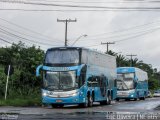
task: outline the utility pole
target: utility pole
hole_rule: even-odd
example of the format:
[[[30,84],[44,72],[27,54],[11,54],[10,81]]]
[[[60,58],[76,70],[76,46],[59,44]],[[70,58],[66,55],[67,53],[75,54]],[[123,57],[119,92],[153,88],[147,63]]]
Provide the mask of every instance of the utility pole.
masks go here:
[[[76,18],[75,20],[68,19],[64,20],[61,20],[57,19],[57,22],[64,22],[65,24],[65,47],[68,46],[67,34],[68,28],[68,23],[71,22],[77,22]]]
[[[130,61],[131,59],[131,66],[130,64],[131,68],[133,65],[132,60],[133,62],[133,56],[137,56],[138,55],[131,54],[130,55],[126,55],[126,56],[130,56],[131,57]]]
[[[107,54],[109,51],[109,45],[111,44],[115,44],[115,42],[109,42],[103,43],[101,42],[102,45],[106,44],[107,46]]]

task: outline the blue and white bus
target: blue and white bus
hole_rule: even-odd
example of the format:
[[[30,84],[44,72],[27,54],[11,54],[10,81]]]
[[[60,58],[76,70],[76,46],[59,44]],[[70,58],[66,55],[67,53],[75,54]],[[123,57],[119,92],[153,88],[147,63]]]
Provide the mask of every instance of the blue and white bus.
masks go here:
[[[116,98],[117,91],[116,90],[116,58],[113,56],[106,54],[101,53],[96,51],[84,48],[78,47],[59,47],[55,48],[52,48],[48,49],[46,53],[45,58],[43,65],[38,66],[36,71],[36,75],[39,76],[43,74],[42,102],[44,104],[51,104],[53,108],[58,106],[61,107],[65,105],[76,104],[80,106],[87,107],[91,107],[93,104],[93,102],[100,102],[100,104],[110,104],[112,100]]]
[[[116,98],[117,100],[122,99],[129,100],[131,99],[138,100],[136,99],[145,100],[145,96],[146,98],[148,94],[148,76],[146,72],[138,68],[134,67],[120,67],[118,68],[117,69],[117,98]]]

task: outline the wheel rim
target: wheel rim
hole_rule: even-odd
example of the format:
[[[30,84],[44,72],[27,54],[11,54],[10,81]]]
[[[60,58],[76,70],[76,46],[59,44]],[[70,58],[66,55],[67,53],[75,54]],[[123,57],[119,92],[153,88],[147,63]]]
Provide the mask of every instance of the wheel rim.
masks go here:
[[[88,98],[88,96],[85,101],[85,105],[84,103],[85,107],[88,107],[88,100],[89,102]]]
[[[106,101],[108,105],[109,103],[109,96],[107,96],[107,101]]]
[[[91,107],[93,104],[93,100],[91,96],[89,98],[89,106]]]

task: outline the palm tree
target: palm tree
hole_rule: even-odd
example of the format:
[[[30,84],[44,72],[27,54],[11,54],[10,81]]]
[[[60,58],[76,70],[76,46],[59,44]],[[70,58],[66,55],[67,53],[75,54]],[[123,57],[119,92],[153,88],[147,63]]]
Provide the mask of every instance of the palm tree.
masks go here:
[[[126,65],[126,58],[124,57],[125,56],[120,54],[116,56],[117,66],[117,67],[121,67]]]

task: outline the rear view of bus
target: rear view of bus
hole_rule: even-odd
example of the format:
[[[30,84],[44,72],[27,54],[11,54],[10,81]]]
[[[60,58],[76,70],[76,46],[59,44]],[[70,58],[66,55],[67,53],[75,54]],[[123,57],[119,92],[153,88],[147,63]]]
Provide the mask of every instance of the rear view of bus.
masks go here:
[[[147,97],[148,91],[148,76],[146,72],[138,68],[134,67],[120,67],[118,68],[117,69],[117,98],[116,98],[117,100],[122,99],[129,100],[131,99],[138,100],[136,99],[145,100],[145,97]]]

